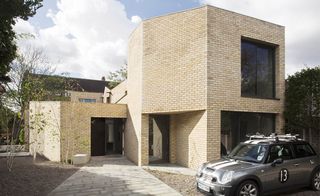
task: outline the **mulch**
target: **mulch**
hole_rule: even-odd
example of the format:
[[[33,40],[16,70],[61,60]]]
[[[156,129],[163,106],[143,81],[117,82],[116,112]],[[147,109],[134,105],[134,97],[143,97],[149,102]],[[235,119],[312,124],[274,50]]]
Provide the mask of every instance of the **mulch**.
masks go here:
[[[80,169],[76,166],[59,163],[51,162],[41,157],[37,157],[36,161],[34,162],[32,157],[15,157],[14,160],[12,170],[10,173],[8,169],[6,162],[7,161],[6,157],[0,157],[0,196],[7,196],[42,196],[46,195],[59,185],[65,180]]]

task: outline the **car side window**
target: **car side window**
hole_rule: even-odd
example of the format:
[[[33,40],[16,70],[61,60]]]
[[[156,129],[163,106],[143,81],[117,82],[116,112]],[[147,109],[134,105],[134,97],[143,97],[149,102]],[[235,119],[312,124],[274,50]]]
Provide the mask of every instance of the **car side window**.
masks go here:
[[[317,155],[315,153],[309,144],[298,144],[294,145],[294,147],[295,153],[297,158],[301,158],[306,157],[313,156]]]
[[[293,158],[293,155],[291,149],[289,145],[279,145],[275,144],[277,145],[272,145],[270,148],[269,154],[267,159],[267,163],[270,163],[279,158],[282,158],[284,160],[289,160]]]

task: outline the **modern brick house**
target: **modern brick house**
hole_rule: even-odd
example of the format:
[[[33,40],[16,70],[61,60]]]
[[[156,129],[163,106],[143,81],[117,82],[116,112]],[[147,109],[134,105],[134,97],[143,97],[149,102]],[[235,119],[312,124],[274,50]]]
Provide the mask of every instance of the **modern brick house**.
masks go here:
[[[118,153],[123,154],[138,165],[147,165],[151,162],[156,161],[175,163],[188,167],[195,168],[200,164],[206,161],[220,158],[221,143],[229,150],[245,138],[247,134],[262,133],[281,132],[284,124],[282,114],[284,106],[284,77],[285,73],[284,56],[284,27],[257,19],[211,6],[202,7],[145,20],[134,30],[129,39],[128,52],[128,79],[111,90],[111,104],[97,103],[72,106],[72,102],[60,103],[60,124],[57,130],[60,134],[60,149],[56,156],[66,157],[65,145],[66,138],[70,137],[70,133],[75,133],[86,145],[79,147],[79,142],[72,140],[68,145],[75,146],[71,154],[80,153],[92,154],[97,140],[93,140],[94,126],[93,121],[97,118],[102,118],[101,124],[107,124],[109,118],[114,119],[118,123],[113,123],[112,127],[104,125],[105,132],[101,135],[103,152],[97,153],[101,155],[108,154],[108,147],[113,149],[112,153]],[[75,107],[73,115],[69,115]]]

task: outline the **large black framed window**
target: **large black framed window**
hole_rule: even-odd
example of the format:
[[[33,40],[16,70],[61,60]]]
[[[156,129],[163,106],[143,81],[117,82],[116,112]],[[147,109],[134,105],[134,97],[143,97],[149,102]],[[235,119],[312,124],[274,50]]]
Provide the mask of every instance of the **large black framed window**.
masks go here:
[[[247,97],[266,98],[275,98],[275,46],[264,44],[252,42],[253,41],[242,40],[241,43],[241,96]]]
[[[269,113],[265,113],[243,112],[221,111],[221,141],[225,148],[229,151],[241,142],[243,142],[249,139],[246,135],[253,135],[258,133],[263,134],[267,136],[275,132],[275,114]]]

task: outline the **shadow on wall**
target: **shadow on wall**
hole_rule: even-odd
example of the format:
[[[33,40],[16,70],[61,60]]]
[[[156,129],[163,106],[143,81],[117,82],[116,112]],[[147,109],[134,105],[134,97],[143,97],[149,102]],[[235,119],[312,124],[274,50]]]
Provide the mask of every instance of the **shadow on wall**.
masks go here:
[[[198,137],[202,137],[201,134],[204,125],[198,125],[201,119],[205,112],[206,111],[197,111],[195,112],[190,112],[179,114],[173,115],[171,119],[174,121],[174,126],[176,137],[176,160],[177,164],[187,167],[193,167],[191,166],[197,167],[198,165],[196,159],[199,159],[199,157],[203,157],[201,153],[207,153],[201,151],[199,145],[204,145],[207,143],[199,140],[206,140],[206,138],[200,138]],[[203,133],[203,137],[206,135]]]
[[[128,159],[132,161],[136,164],[138,165],[139,160],[138,144],[138,140],[137,131],[133,123],[133,120],[130,111],[128,111],[128,117],[126,121],[125,129],[124,134],[124,154]]]

